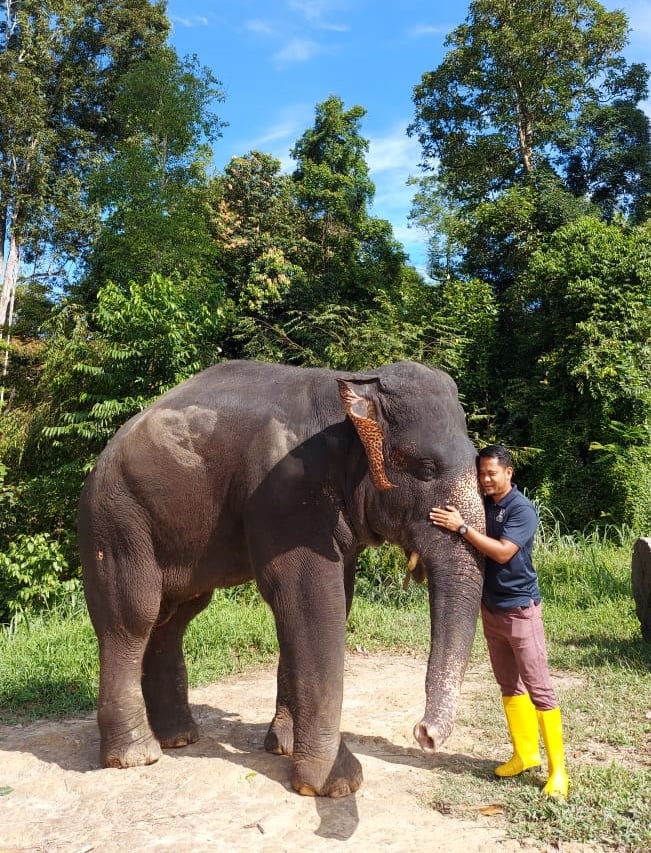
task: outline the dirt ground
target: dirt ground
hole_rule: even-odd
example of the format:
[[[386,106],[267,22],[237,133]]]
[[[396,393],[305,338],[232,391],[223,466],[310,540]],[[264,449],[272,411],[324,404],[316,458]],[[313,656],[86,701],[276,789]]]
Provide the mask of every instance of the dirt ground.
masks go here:
[[[266,668],[191,691],[191,703],[202,734],[198,742],[184,749],[167,751],[158,764],[124,771],[98,768],[98,733],[94,716],[0,728],[0,853],[91,853],[154,851],[196,852],[209,851],[256,851],[276,853],[346,849],[419,853],[477,853],[546,850],[525,841],[507,840],[503,815],[483,815],[479,809],[475,819],[461,820],[434,810],[427,802],[434,774],[451,773],[461,760],[491,765],[502,755],[486,755],[486,747],[472,730],[458,725],[440,753],[430,757],[421,752],[412,737],[412,727],[423,711],[425,661],[420,657],[350,654],[346,663],[342,731],[349,747],[363,763],[365,781],[356,795],[338,800],[301,797],[289,786],[289,759],[265,753],[261,745],[275,704],[275,669]],[[485,665],[469,668],[463,687],[462,703],[491,701],[496,691]],[[596,848],[576,844],[561,846],[563,853],[588,853]]]

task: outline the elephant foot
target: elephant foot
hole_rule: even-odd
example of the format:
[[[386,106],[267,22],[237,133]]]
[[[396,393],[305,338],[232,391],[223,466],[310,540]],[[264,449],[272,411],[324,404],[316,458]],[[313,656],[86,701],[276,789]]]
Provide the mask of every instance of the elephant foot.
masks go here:
[[[266,751],[274,754],[290,756],[293,754],[293,721],[288,712],[277,712],[268,729],[264,742],[264,747]]]
[[[163,749],[181,748],[196,742],[199,738],[198,728],[193,719],[188,706],[176,709],[175,714],[170,712],[157,714],[153,709],[148,709],[148,720],[154,735]]]
[[[100,759],[103,767],[121,769],[152,764],[159,760],[162,754],[161,746],[153,736],[146,736],[122,746],[106,746],[102,745]]]
[[[181,748],[196,742],[199,738],[198,729],[194,725],[188,730],[174,733],[160,738],[160,744],[163,749]]]
[[[318,796],[336,798],[348,796],[358,790],[363,780],[363,774],[361,764],[341,741],[336,759],[324,782],[320,782],[318,769],[312,770],[307,762],[297,763],[294,767],[292,777],[292,786],[300,794],[306,796]]]

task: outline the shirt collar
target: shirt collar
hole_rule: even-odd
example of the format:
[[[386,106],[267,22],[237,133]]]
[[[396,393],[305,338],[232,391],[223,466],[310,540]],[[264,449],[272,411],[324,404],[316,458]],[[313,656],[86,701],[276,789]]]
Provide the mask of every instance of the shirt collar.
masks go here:
[[[511,490],[498,502],[492,502],[494,506],[497,506],[505,508],[515,498],[518,488],[516,484],[512,484]]]

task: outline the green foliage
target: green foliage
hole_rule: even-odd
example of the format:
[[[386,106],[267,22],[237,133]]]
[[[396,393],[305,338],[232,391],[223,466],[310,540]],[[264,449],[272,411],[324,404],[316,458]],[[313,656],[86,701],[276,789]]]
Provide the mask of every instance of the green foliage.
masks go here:
[[[473,206],[542,169],[554,166],[554,154],[572,136],[574,117],[587,105],[615,99],[640,100],[640,78],[628,73],[620,53],[626,42],[626,16],[620,11],[607,12],[596,0],[539,0],[532,4],[516,6],[508,0],[473,0],[465,23],[452,30],[445,42],[450,49],[438,69],[425,73],[413,92],[417,118],[410,128],[422,144],[425,161],[436,171],[449,199]]]
[[[413,585],[406,586],[405,581],[407,560],[403,551],[396,546],[385,545],[379,548],[368,548],[358,558],[358,571],[356,577],[356,594],[371,602],[382,602],[386,605],[397,607],[404,606],[417,597],[422,601],[427,599],[426,587],[420,585],[415,593]]]
[[[374,192],[364,157],[369,145],[359,134],[363,108],[344,109],[340,99],[332,96],[316,108],[315,126],[304,133],[291,152],[298,164],[291,178],[280,174],[280,162],[257,151],[231,161],[214,185],[214,222],[226,287],[236,309],[231,339],[225,343],[225,354],[307,365],[328,365],[353,369],[404,357],[423,357],[420,329],[422,318],[413,307],[426,305],[423,283],[413,270],[408,270],[403,249],[395,242],[389,222],[369,216],[368,208]]]
[[[222,124],[213,110],[213,102],[224,100],[218,81],[194,59],[179,60],[171,49],[166,48],[134,65],[119,80],[113,106],[113,117],[119,128],[119,135],[109,156],[98,163],[89,178],[90,198],[103,212],[101,228],[86,258],[86,274],[76,290],[87,299],[110,279],[126,291],[131,280],[147,280],[152,274],[214,279],[215,248],[209,232],[207,167],[211,157],[210,144],[220,136]]]
[[[556,605],[584,610],[608,600],[618,601],[631,600],[630,574],[622,559],[622,553],[631,554],[636,537],[633,528],[597,528],[578,534],[569,535],[563,532],[561,522],[543,513],[534,549],[534,563],[538,573],[541,590],[546,606]]]
[[[353,305],[323,304],[316,310],[292,313],[285,326],[289,340],[301,342],[301,347],[294,353],[286,353],[287,360],[299,359],[303,365],[326,366],[336,369],[356,371],[403,359],[426,360],[434,357],[431,352],[421,318],[428,308],[430,295],[419,277],[405,272],[403,288],[392,296],[381,290],[375,294],[373,308],[365,309]]]
[[[433,288],[432,310],[424,324],[428,341],[428,361],[447,370],[456,379],[460,398],[466,409],[469,421],[475,430],[489,416],[493,398],[491,386],[493,375],[491,360],[494,341],[497,334],[497,304],[490,286],[480,279],[464,280],[451,278],[441,282]]]
[[[530,490],[560,510],[569,528],[582,529],[588,522],[630,524],[643,531],[651,522],[649,471],[650,339],[648,232],[643,223],[651,198],[650,124],[637,105],[647,96],[648,69],[626,64],[621,54],[626,41],[626,18],[621,11],[607,11],[595,0],[541,1],[525,6],[501,0],[474,0],[465,21],[447,37],[448,51],[438,69],[425,73],[413,92],[417,117],[409,129],[421,142],[426,171],[411,216],[431,234],[431,273],[440,282],[479,280],[489,285],[495,298],[490,337],[478,326],[469,334],[470,352],[480,356],[481,382],[468,381],[465,370],[455,373],[481,440],[496,438],[512,446],[533,448],[537,451],[525,473]],[[639,229],[624,227],[623,214],[640,223]]]
[[[234,307],[232,328],[224,343],[224,352],[230,356],[280,360],[273,330],[284,323],[290,306],[296,302],[295,292],[301,290],[305,280],[305,273],[302,267],[304,234],[302,216],[292,192],[292,183],[289,177],[280,172],[280,162],[271,156],[254,151],[243,157],[233,158],[226,167],[223,175],[214,180],[211,187],[212,226],[219,252],[219,265],[227,294]]]
[[[310,283],[309,297],[311,306],[325,304],[355,304],[363,308],[369,308],[378,289],[392,290],[399,285],[401,270],[406,260],[404,252],[393,239],[390,225],[369,216],[368,207],[373,199],[375,188],[370,178],[365,156],[369,144],[360,134],[360,123],[366,111],[358,105],[346,111],[340,98],[332,96],[317,106],[314,126],[303,134],[291,151],[297,165],[292,176],[295,196],[304,215],[306,260],[302,264]]]
[[[575,131],[568,142],[566,156],[567,185],[577,197],[588,196],[599,207],[608,221],[612,220],[619,210],[633,221],[642,224],[651,212],[651,146],[648,116],[635,105],[647,97],[648,72],[646,66],[633,65],[622,77],[608,79],[609,94],[615,99],[610,103],[587,103],[579,117]]]
[[[413,219],[429,231],[431,283],[409,267],[389,223],[368,213],[374,195],[361,128],[365,111],[332,95],[316,106],[314,124],[294,144],[294,174],[282,174],[279,161],[261,151],[234,158],[219,176],[209,178],[210,150],[223,127],[213,108],[224,97],[218,80],[194,58],[180,60],[165,42],[169,28],[164,3],[133,0],[94,4],[56,0],[41,10],[32,3],[7,4],[0,43],[0,151],[0,215],[10,262],[29,262],[35,276],[17,284],[9,382],[0,416],[0,461],[6,469],[0,488],[0,551],[22,536],[45,535],[58,544],[74,576],[74,508],[85,470],[117,427],[173,385],[218,359],[243,357],[356,371],[407,357],[443,367],[455,377],[475,441],[497,438],[529,454],[522,473],[529,490],[559,510],[568,528],[625,523],[642,532],[651,525],[649,231],[649,123],[637,105],[647,92],[648,71],[621,59],[627,26],[623,12],[607,12],[596,0],[538,1],[525,8],[502,0],[472,1],[466,21],[448,36],[449,51],[439,69],[424,74],[413,95],[417,115],[410,131],[421,140],[427,172],[415,201]],[[78,279],[62,303],[51,282],[68,278],[62,263],[71,257]]]
[[[0,541],[3,545],[9,541],[11,533],[13,532],[17,517],[17,513],[18,495],[15,486],[6,482],[7,474],[7,467],[0,461]]]
[[[12,263],[1,273],[13,275],[21,261],[30,264],[34,278],[43,275],[48,282],[59,283],[67,278],[66,261],[76,260],[95,232],[99,210],[88,203],[86,182],[89,170],[103,154],[116,129],[110,113],[118,79],[151,52],[161,48],[170,30],[164,3],[145,0],[113,0],[102,4],[61,0],[40,4],[31,1],[3,4],[0,43],[0,245],[12,248]],[[0,324],[5,322],[4,311],[0,311]]]
[[[45,715],[56,716],[89,712],[95,707],[99,666],[96,638],[88,617],[83,596],[74,592],[65,599],[40,612],[23,613],[6,626],[0,626],[0,723],[4,724]]]
[[[111,281],[100,290],[94,318],[96,329],[79,352],[61,397],[68,401],[68,408],[61,413],[59,423],[45,428],[44,434],[60,441],[68,437],[77,437],[97,445],[105,442],[125,420],[148,405],[167,390],[216,360],[219,353],[219,339],[224,323],[225,313],[221,290],[198,283],[153,274],[145,284],[130,283],[126,294]],[[67,340],[57,337],[49,344],[52,359],[59,360],[59,345],[68,348]]]
[[[651,838],[646,817],[651,807],[651,773],[634,771],[615,762],[606,767],[581,767],[572,778],[572,783],[580,792],[580,796],[571,798],[569,804],[560,804],[540,797],[536,789],[521,790],[509,802],[509,814],[517,823],[520,832],[540,837],[543,832],[546,842],[562,844],[570,838],[578,842],[600,842],[618,850],[641,851],[648,849]]]
[[[651,523],[649,443],[651,424],[651,245],[648,229],[606,224],[586,217],[556,231],[545,250],[535,252],[526,277],[515,291],[520,308],[518,349],[529,365],[535,365],[532,382],[524,395],[524,408],[533,414],[525,441],[543,450],[534,463],[532,486],[543,490],[539,496],[559,509],[572,527],[581,528],[591,521],[631,525],[642,531]]]
[[[189,626],[184,639],[184,652],[193,684],[211,682],[233,672],[240,672],[249,664],[270,660],[277,655],[278,647],[273,616],[269,607],[265,604],[257,591],[254,596],[252,587],[248,587],[243,596],[229,594],[230,590],[216,592],[209,608],[198,615]]]
[[[58,544],[45,534],[37,534],[32,536],[20,535],[10,542],[6,551],[0,552],[0,622],[5,622],[18,616],[42,609],[68,595],[79,587],[78,581],[64,579],[68,571],[68,566],[64,555]]]

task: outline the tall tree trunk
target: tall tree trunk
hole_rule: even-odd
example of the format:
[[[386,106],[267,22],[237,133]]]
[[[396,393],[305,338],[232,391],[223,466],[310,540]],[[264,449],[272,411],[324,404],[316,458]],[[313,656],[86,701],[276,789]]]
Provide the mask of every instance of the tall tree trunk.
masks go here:
[[[0,411],[4,403],[5,387],[5,380],[8,373],[9,359],[10,328],[13,321],[15,295],[18,276],[20,251],[15,236],[12,232],[9,243],[9,250],[4,268],[0,268],[3,274],[2,283],[2,289],[0,293],[0,342],[4,343],[4,351],[2,355],[2,363],[0,391]]]

